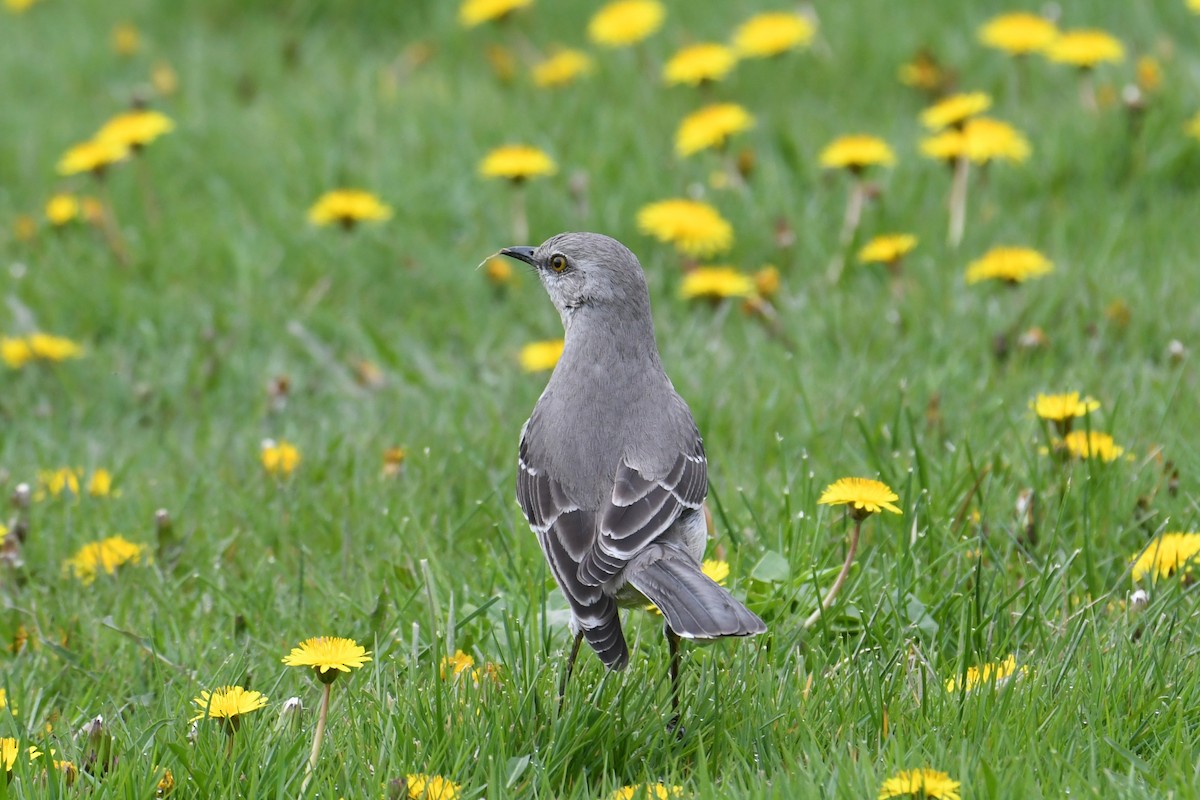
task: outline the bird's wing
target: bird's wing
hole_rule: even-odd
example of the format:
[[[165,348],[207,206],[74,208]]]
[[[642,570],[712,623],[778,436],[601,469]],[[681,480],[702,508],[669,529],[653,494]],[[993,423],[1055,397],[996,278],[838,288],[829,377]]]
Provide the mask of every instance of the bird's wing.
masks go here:
[[[657,480],[646,479],[640,471],[623,460],[617,470],[611,500],[600,512],[599,536],[580,564],[578,578],[584,585],[597,587],[615,577],[629,562],[666,531],[685,512],[701,508],[708,491],[707,466],[702,440],[697,436],[689,450],[680,453],[666,476]]]
[[[517,499],[528,522],[537,535],[550,568],[573,613],[590,645],[609,668],[621,669],[628,660],[628,650],[620,627],[615,600],[602,592],[600,586],[585,584],[579,577],[579,562],[591,551],[596,534],[596,513],[580,508],[567,494],[560,483],[544,470],[531,463],[527,442],[528,424],[522,434],[518,462]]]

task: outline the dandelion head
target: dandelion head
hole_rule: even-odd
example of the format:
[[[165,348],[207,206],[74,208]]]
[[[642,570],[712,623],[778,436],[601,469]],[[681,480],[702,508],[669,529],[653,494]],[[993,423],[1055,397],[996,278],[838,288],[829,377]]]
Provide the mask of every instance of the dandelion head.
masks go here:
[[[666,15],[666,9],[659,0],[616,0],[600,8],[589,21],[587,32],[590,40],[597,44],[608,47],[626,47],[637,43],[657,32],[662,25]]]
[[[670,199],[650,204],[639,210],[637,220],[639,230],[663,242],[672,244],[683,254],[697,258],[708,257],[728,250],[733,245],[733,228],[713,207],[703,202],[684,199]]]
[[[788,51],[808,46],[814,37],[816,28],[812,21],[801,15],[788,12],[767,12],[756,15],[747,20],[736,29],[733,36],[733,46],[738,55],[743,57],[762,58],[776,56]]]
[[[845,477],[836,481],[825,489],[818,499],[818,504],[833,505],[845,505],[854,519],[860,521],[871,514],[885,510],[900,515],[902,510],[893,503],[899,498],[889,486],[877,480],[855,477]]]

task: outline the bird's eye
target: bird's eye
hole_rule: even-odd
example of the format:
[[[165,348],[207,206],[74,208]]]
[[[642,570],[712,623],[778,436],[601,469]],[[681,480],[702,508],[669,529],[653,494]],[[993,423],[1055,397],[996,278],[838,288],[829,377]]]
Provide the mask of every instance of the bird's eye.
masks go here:
[[[567,259],[561,254],[555,254],[550,260],[550,267],[556,272],[560,273],[566,270],[568,265]]]

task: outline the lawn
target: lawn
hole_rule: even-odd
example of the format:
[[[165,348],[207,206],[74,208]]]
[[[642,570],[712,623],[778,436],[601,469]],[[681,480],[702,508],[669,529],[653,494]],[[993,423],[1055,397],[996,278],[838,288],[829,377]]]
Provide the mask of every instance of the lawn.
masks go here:
[[[768,798],[911,796],[894,778],[911,769],[947,773],[922,791],[939,798],[1194,797],[1200,784],[1197,597],[1187,559],[1200,551],[1199,309],[1200,13],[1195,0],[1061,4],[1058,30],[1102,29],[1121,44],[1120,56],[1085,70],[1035,52],[1018,58],[980,42],[979,27],[1006,8],[987,3],[820,2],[798,8],[813,37],[774,57],[743,56],[727,74],[698,85],[665,85],[663,67],[687,45],[725,42],[758,11],[798,11],[794,4],[665,1],[662,25],[636,44],[611,48],[588,38],[596,3],[538,1],[501,19],[464,26],[457,2],[71,2],[5,0],[0,15],[0,527],[0,725],[7,797]],[[550,373],[522,368],[522,347],[563,336],[560,320],[531,271],[488,263],[501,247],[536,243],[564,229],[604,232],[630,245],[646,269],[664,364],[698,420],[710,461],[711,558],[729,563],[728,588],[769,624],[766,636],[685,649],[682,733],[669,731],[668,657],[657,616],[629,614],[630,667],[609,674],[586,648],[560,711],[556,702],[569,614],[514,498],[518,433]],[[931,158],[921,112],[953,92],[987,94],[985,116],[1009,124],[1004,152]],[[105,168],[60,175],[62,156],[135,102],[169,117],[173,129]],[[869,515],[845,586],[807,627],[844,560],[854,523],[844,507],[817,503],[826,486],[853,475],[887,483],[901,512]],[[316,635],[354,638],[371,658],[333,681],[321,752],[308,771],[324,684],[283,657]],[[672,197],[704,201],[730,225],[732,242],[667,242],[638,212]],[[754,122],[723,145],[680,156],[675,133],[685,116],[711,103],[739,103]],[[388,207],[387,218],[318,226],[308,214],[325,192],[361,188]],[[968,269],[998,247],[1027,248],[1051,269],[1023,280],[968,280]],[[555,169],[519,182],[480,174],[495,147],[537,147]],[[849,133],[882,138],[891,163],[831,167],[827,147]],[[591,69],[560,87],[538,86],[531,68],[563,47],[585,52]],[[200,694],[233,684],[264,695],[266,705],[219,720]],[[914,235],[917,246],[892,264],[861,263],[860,248],[889,233]],[[1082,414],[1065,426],[1035,413],[1038,395],[1080,392]],[[733,268],[707,297],[684,298],[683,286],[714,264]],[[924,64],[925,88],[900,81],[902,68]],[[951,232],[955,185],[963,232]]]

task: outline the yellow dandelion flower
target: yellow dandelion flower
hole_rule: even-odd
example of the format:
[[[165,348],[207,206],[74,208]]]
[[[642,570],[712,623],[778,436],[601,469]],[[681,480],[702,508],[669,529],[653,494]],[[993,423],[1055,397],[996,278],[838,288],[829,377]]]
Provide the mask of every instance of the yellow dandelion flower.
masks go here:
[[[78,497],[80,493],[80,478],[83,472],[77,468],[65,467],[51,470],[38,470],[38,491],[36,495],[37,499],[41,499],[47,496],[56,497],[66,492]]]
[[[755,279],[729,266],[710,266],[697,268],[686,273],[683,279],[680,292],[682,299],[693,299],[702,298],[716,300],[733,297],[750,297],[756,294]]]
[[[1138,582],[1148,575],[1155,582],[1160,578],[1169,578],[1177,573],[1190,574],[1194,563],[1200,556],[1200,533],[1188,532],[1174,532],[1163,534],[1153,540],[1133,559],[1132,570],[1132,580]]]
[[[653,784],[629,785],[614,791],[608,796],[608,800],[667,800],[682,797],[683,791],[681,786],[670,786],[660,783]]]
[[[472,656],[463,652],[462,650],[457,650],[454,654],[443,657],[440,666],[440,676],[444,681],[448,676],[456,677],[465,671],[470,670],[474,667],[475,662]]]
[[[900,515],[902,510],[893,503],[899,498],[890,487],[879,481],[871,479],[854,477],[846,477],[838,480],[826,488],[818,500],[818,504],[835,505],[847,505],[853,518],[860,521],[871,514],[885,510]]]
[[[885,141],[877,137],[869,135],[848,135],[836,139],[824,148],[820,154],[819,161],[823,168],[844,168],[854,172],[859,172],[869,166],[876,165],[891,166],[896,162],[895,154]]]
[[[684,199],[671,199],[649,204],[638,211],[637,220],[639,230],[663,242],[672,244],[685,255],[699,258],[713,255],[731,249],[733,242],[733,228],[714,207],[702,202]]]
[[[168,117],[160,112],[146,109],[138,109],[120,114],[112,118],[102,126],[95,136],[97,140],[110,141],[120,146],[137,150],[151,143],[160,137],[174,130],[174,122]]]
[[[1091,431],[1073,431],[1064,437],[1060,446],[1072,457],[1080,459],[1088,459],[1097,458],[1105,462],[1112,462],[1121,456],[1124,452],[1124,448],[1115,444],[1113,437],[1106,433]]]
[[[523,371],[531,373],[553,370],[561,357],[565,345],[563,339],[555,339],[529,343],[522,348],[519,355],[520,365]]]
[[[604,6],[596,12],[590,20],[587,29],[590,40],[599,45],[610,47],[625,47],[641,41],[658,31],[662,25],[666,15],[665,6],[657,0],[617,0]]]
[[[917,52],[911,61],[902,65],[898,72],[898,77],[901,83],[907,86],[932,93],[939,92],[944,86],[948,85],[953,77],[944,70],[929,51],[922,49]]]
[[[392,209],[368,191],[356,189],[339,189],[324,193],[308,211],[308,219],[311,224],[321,226],[337,223],[348,229],[363,221],[383,221],[392,217]]]
[[[1186,0],[1187,7],[1194,13],[1200,14],[1200,0]]]
[[[998,687],[1002,685],[1015,675],[1019,676],[1026,674],[1027,668],[1022,666],[1018,672],[1015,655],[1010,655],[1002,661],[984,664],[980,667],[972,666],[967,669],[965,680],[961,685],[968,693],[985,684],[993,684]],[[955,692],[960,685],[957,679],[952,678],[947,680],[945,684],[947,692]]]
[[[966,119],[987,110],[992,105],[992,99],[988,94],[981,92],[956,94],[941,101],[921,112],[920,120],[925,127],[935,131],[948,127],[961,125]]]
[[[34,358],[42,361],[59,362],[82,356],[82,346],[68,338],[39,332],[29,335],[26,340]]]
[[[765,58],[778,55],[790,50],[808,46],[815,35],[815,25],[807,18],[790,12],[766,12],[754,16],[747,20],[736,29],[733,36],[733,46],[738,55],[745,57]]]
[[[960,782],[951,779],[947,773],[926,768],[898,772],[883,783],[878,794],[878,800],[900,797],[922,798],[928,800],[962,800],[959,792]]]
[[[101,468],[94,471],[90,477],[86,489],[88,494],[95,497],[106,497],[114,494],[112,487],[113,479],[111,473],[106,469]]]
[[[35,4],[39,0],[5,0],[5,6],[11,13],[16,14],[22,13]]]
[[[405,449],[400,447],[390,447],[385,450],[383,458],[383,467],[382,472],[384,477],[393,477],[400,474],[407,457],[407,453]]]
[[[294,445],[284,440],[275,441],[270,439],[262,441],[260,456],[263,467],[268,474],[286,476],[291,474],[298,466],[302,459],[300,452]]]
[[[4,361],[7,366],[13,369],[18,369],[35,359],[32,350],[25,338],[0,337],[0,360]]]
[[[370,653],[352,639],[337,637],[320,636],[304,640],[281,660],[285,665],[311,667],[323,683],[330,683],[341,673],[348,673],[353,669],[358,669],[371,660]]]
[[[1053,422],[1061,422],[1084,416],[1100,407],[1100,403],[1089,397],[1081,398],[1079,392],[1049,395],[1039,393],[1029,407],[1041,418]]]
[[[6,690],[4,688],[0,688],[0,711],[8,706]],[[0,524],[0,542],[2,542],[5,534],[6,534],[6,530],[4,526]],[[14,714],[15,712],[15,706],[14,708]]]
[[[730,137],[753,127],[754,119],[743,106],[733,103],[720,103],[707,106],[685,117],[676,132],[676,151],[681,156],[688,156],[707,148],[724,148]]]
[[[93,139],[74,146],[62,156],[57,165],[57,170],[60,175],[69,175],[88,172],[101,176],[107,168],[128,158],[130,151],[129,146],[110,140]]]
[[[861,263],[871,263],[894,264],[898,262],[916,247],[918,240],[916,236],[909,234],[888,234],[874,237],[858,252],[858,258]]]
[[[147,546],[133,543],[118,534],[86,545],[63,563],[64,572],[69,572],[84,585],[91,585],[99,574],[114,575],[118,568],[127,564],[137,564],[150,561]]]
[[[754,278],[756,292],[760,297],[768,298],[777,293],[781,285],[781,276],[778,268],[773,265],[767,265],[755,273]]]
[[[966,157],[977,163],[987,163],[994,160],[1025,161],[1030,153],[1030,144],[1023,134],[1007,123],[987,117],[978,117],[967,120],[962,132]]]
[[[534,0],[465,0],[459,8],[459,20],[462,25],[469,28],[477,26],[485,22],[504,19],[516,10],[530,6]]]
[[[703,83],[720,81],[733,69],[737,61],[737,55],[730,47],[716,43],[700,43],[683,48],[670,58],[663,69],[663,79],[667,85],[680,85],[697,86]]]
[[[1062,33],[1049,47],[1046,52],[1048,58],[1052,61],[1078,67],[1082,69],[1091,69],[1104,62],[1118,63],[1124,60],[1125,54],[1124,47],[1120,41],[1105,31],[1093,29],[1082,29]]]
[[[1161,88],[1163,77],[1161,65],[1157,59],[1152,56],[1146,55],[1138,59],[1135,72],[1137,85],[1143,92],[1150,93],[1154,92]]]
[[[534,147],[519,145],[510,145],[497,148],[488,153],[479,166],[479,172],[483,177],[502,178],[518,184],[532,178],[551,175],[557,171],[557,165],[546,153]]]
[[[169,794],[175,790],[175,780],[170,769],[165,769],[156,787],[156,795],[161,797]]]
[[[111,44],[114,52],[118,55],[128,57],[137,53],[141,47],[141,34],[133,24],[127,22],[118,24],[113,28],[111,36]]]
[[[218,688],[212,692],[205,690],[200,692],[199,697],[193,699],[193,703],[198,706],[199,712],[188,721],[193,722],[203,719],[223,719],[236,726],[240,717],[267,706],[268,698],[260,692],[248,690],[240,686],[233,685]]]
[[[0,740],[0,766],[3,766],[3,771],[7,773],[12,771],[20,754],[21,750],[19,743],[15,738],[7,737],[2,737]],[[30,763],[43,754],[35,748],[31,746],[27,750]]]
[[[1013,12],[999,15],[991,19],[980,28],[978,34],[979,40],[986,46],[1004,51],[1012,55],[1024,55],[1046,50],[1058,36],[1058,30],[1054,23],[1038,15],[1026,12]]]
[[[408,800],[458,800],[461,792],[460,785],[439,775],[415,774],[407,774],[405,780]]]
[[[570,85],[579,78],[592,72],[594,68],[592,58],[582,51],[571,49],[561,49],[532,68],[532,74],[535,85],[545,88],[552,88]]]
[[[484,271],[488,281],[494,286],[503,287],[512,284],[515,278],[515,274],[509,259],[501,257],[491,257],[484,263]]]
[[[1053,271],[1053,264],[1043,255],[1034,249],[1021,247],[996,247],[968,265],[966,272],[966,284],[973,284],[986,280],[1000,280],[1013,285],[1022,283],[1030,279],[1043,276]]]
[[[53,226],[60,227],[78,218],[80,211],[79,199],[74,195],[65,193],[52,196],[45,206],[45,217]]]

